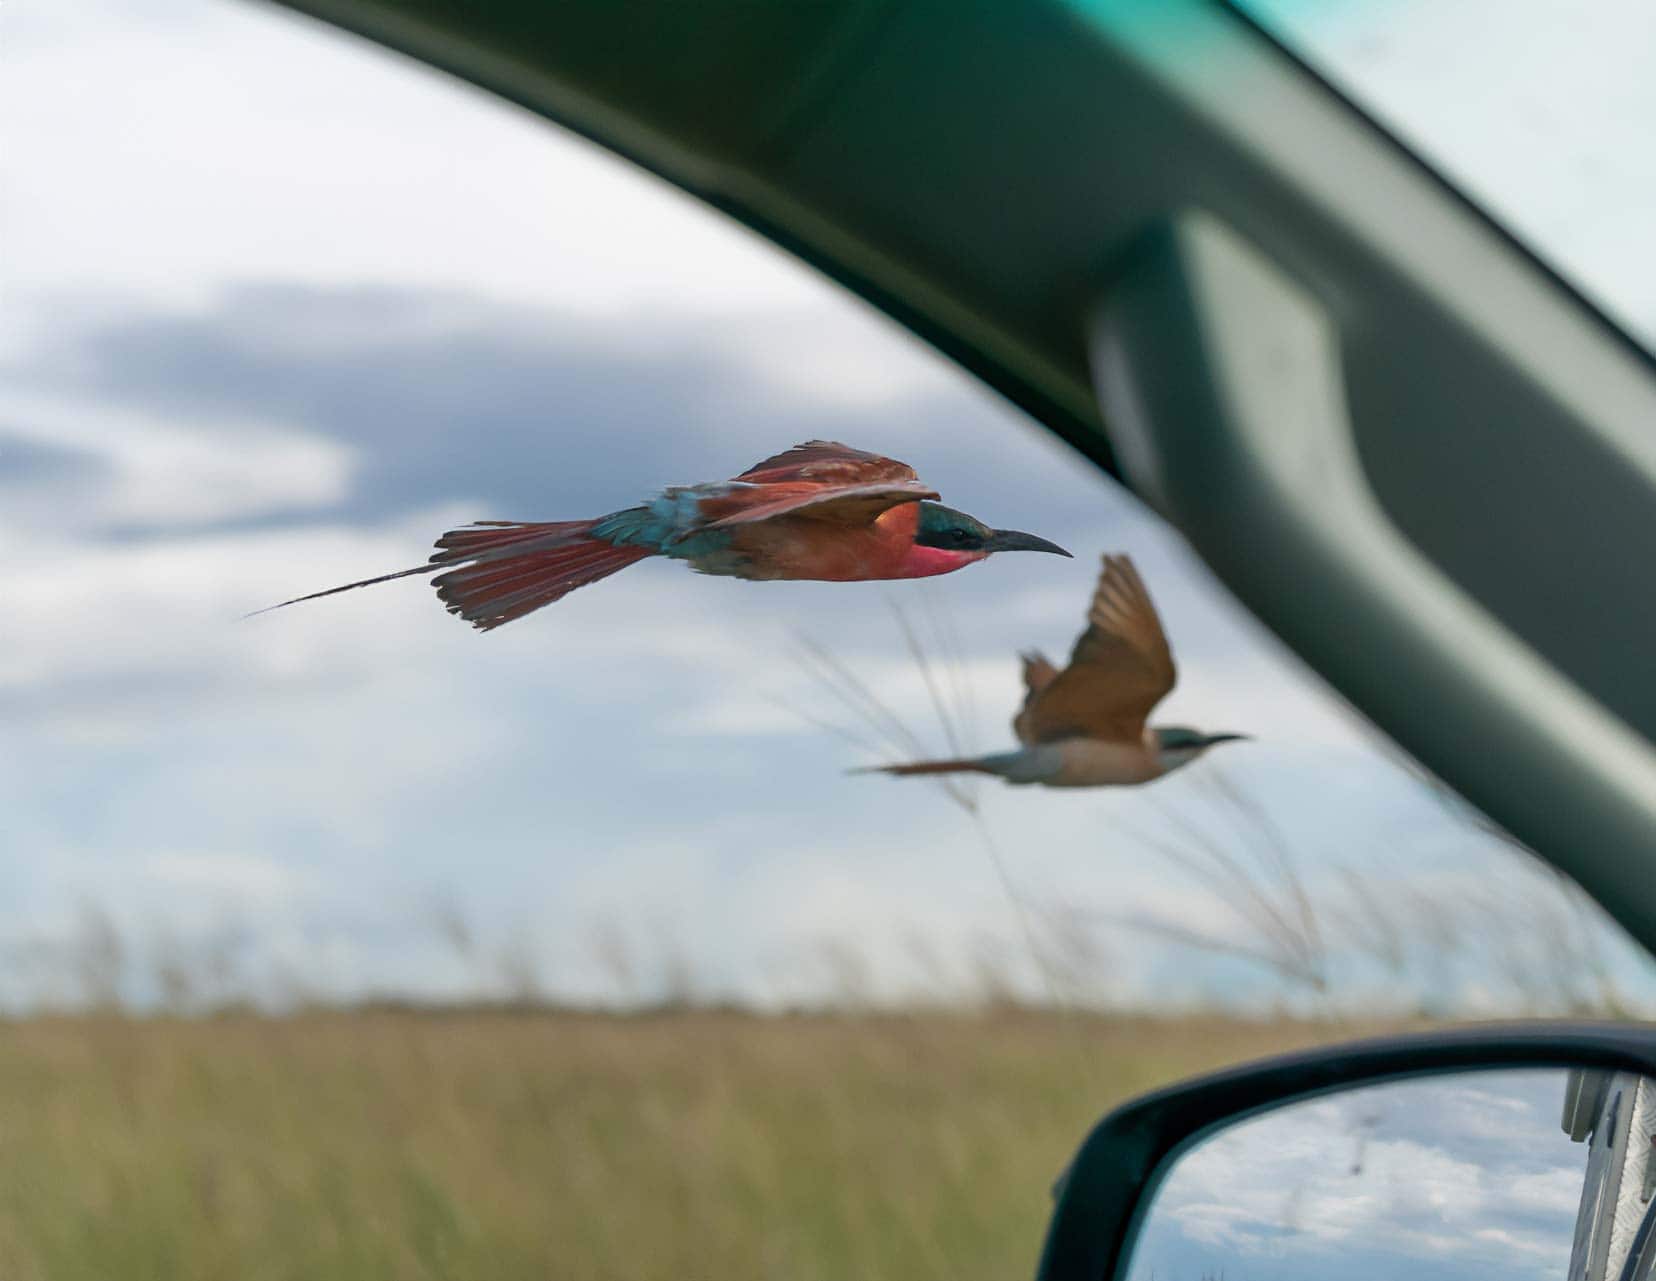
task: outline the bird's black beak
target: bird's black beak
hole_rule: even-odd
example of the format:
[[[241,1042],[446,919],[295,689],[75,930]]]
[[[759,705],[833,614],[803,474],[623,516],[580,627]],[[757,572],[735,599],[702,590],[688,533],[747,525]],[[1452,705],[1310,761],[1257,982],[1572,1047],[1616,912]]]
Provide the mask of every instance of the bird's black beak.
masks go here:
[[[994,530],[984,544],[985,549],[990,552],[1017,551],[1035,551],[1052,553],[1071,558],[1071,553],[1059,546],[1047,540],[1034,535],[1014,530]]]
[[[1221,733],[1207,736],[1203,745],[1209,747],[1220,743],[1232,741],[1251,741],[1251,736],[1237,733]]]

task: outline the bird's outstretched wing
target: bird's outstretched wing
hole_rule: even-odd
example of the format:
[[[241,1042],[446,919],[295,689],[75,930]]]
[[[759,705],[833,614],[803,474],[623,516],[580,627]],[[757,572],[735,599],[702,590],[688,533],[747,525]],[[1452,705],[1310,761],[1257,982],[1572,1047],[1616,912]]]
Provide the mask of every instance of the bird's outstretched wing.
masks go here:
[[[839,442],[812,440],[760,461],[736,477],[737,481],[761,485],[795,482],[808,482],[822,484],[865,484],[878,481],[915,481],[918,476],[912,467],[899,461],[850,447]]]
[[[1040,696],[1058,675],[1059,671],[1041,652],[1032,650],[1020,654],[1023,664],[1023,678],[1026,689],[1026,696],[1023,704],[1013,721],[1014,732],[1020,742],[1030,746],[1035,740],[1031,737],[1028,723],[1031,710]]]
[[[810,441],[757,463],[737,477],[731,492],[702,500],[701,509],[706,528],[721,528],[787,515],[850,524],[867,524],[891,507],[939,497],[938,492],[923,484],[909,465],[835,442]]]
[[[1137,743],[1150,712],[1174,687],[1177,673],[1164,631],[1144,583],[1128,556],[1107,556],[1089,611],[1089,625],[1076,642],[1068,667],[1031,696],[1016,725],[1021,739],[1035,744],[1075,736]]]

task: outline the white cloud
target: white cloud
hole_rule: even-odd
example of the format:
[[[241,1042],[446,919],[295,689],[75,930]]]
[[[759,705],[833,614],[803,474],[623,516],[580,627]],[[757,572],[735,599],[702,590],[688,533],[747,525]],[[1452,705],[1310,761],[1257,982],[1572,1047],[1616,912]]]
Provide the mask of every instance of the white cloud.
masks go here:
[[[281,598],[275,594],[295,581],[295,567],[326,582],[378,557],[395,564],[415,542],[405,530],[366,534],[311,526],[128,542],[47,544],[0,570],[0,588],[10,608],[30,621],[8,645],[7,663],[0,670],[0,688],[24,689],[189,675],[204,683],[213,673],[234,674],[240,682],[278,681],[299,687],[372,672],[377,662],[409,648],[398,632],[398,617],[415,608],[409,593],[386,592],[378,603],[380,625],[346,646],[339,644],[325,614],[297,614],[282,628],[241,620],[241,615]]]
[[[0,119],[6,120],[7,181],[0,189],[0,220],[6,228],[9,310],[59,293],[141,289],[152,295],[200,303],[218,284],[245,279],[445,285],[578,310],[612,312],[668,303],[705,312],[818,302],[823,286],[805,269],[680,193],[531,115],[332,28],[278,9],[219,0],[176,0],[144,7],[15,0],[7,6],[8,73],[0,84]]]
[[[230,519],[251,519],[277,512],[311,509],[338,502],[348,493],[354,464],[353,451],[335,441],[291,428],[219,418],[209,423],[190,423],[154,412],[112,407],[84,397],[71,399],[0,391],[0,420],[8,437],[81,453],[97,472],[10,493],[4,522],[16,525],[28,520],[49,530],[115,524],[146,528],[167,528]],[[0,466],[4,463],[4,444],[0,444]]]
[[[287,899],[306,882],[296,870],[260,856],[238,853],[167,852],[150,856],[139,863],[143,875],[180,893],[241,902],[256,902]]]
[[[1506,1184],[1506,1194],[1515,1209],[1559,1216],[1573,1216],[1581,1203],[1583,1181],[1581,1171],[1571,1168],[1558,1168],[1515,1175]]]
[[[908,331],[861,302],[847,298],[843,306],[803,308],[739,317],[725,322],[733,350],[740,352],[745,363],[787,403],[801,403],[854,411],[876,409],[931,394],[962,395],[960,374],[931,348]]]

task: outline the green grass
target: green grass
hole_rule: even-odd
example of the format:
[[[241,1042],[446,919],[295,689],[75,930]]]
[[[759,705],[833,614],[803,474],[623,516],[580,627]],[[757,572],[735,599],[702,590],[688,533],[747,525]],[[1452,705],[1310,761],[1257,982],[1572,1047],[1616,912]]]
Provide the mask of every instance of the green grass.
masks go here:
[[[52,1019],[0,1025],[0,1277],[274,1280],[280,1278],[560,1278],[629,1281],[1001,1278],[1031,1275],[1055,1177],[1089,1124],[1121,1097],[1189,1073],[1318,1039],[1325,1031],[1300,1025],[1069,1019],[1033,1015],[767,1018],[705,1012],[632,1018],[547,1015],[382,1013],[203,1020]]]

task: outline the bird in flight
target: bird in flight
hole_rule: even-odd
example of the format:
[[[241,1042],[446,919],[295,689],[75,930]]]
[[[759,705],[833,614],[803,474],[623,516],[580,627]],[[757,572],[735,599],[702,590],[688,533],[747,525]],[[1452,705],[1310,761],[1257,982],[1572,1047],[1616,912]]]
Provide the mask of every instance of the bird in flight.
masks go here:
[[[483,521],[442,535],[428,564],[328,589],[268,607],[272,609],[413,575],[436,574],[433,583],[447,609],[480,630],[492,630],[652,555],[686,561],[698,572],[756,580],[870,581],[926,577],[952,572],[1001,551],[1042,551],[1068,556],[1064,549],[1032,534],[991,528],[966,514],[932,501],[940,497],[906,464],[835,442],[810,441],[762,461],[731,480],[667,488],[647,503],[591,520],[552,522]]]
[[[976,758],[914,762],[856,770],[906,776],[975,772],[999,776],[1010,783],[1065,787],[1137,784],[1157,779],[1191,761],[1216,744],[1246,738],[1236,733],[1205,734],[1185,727],[1148,727],[1147,716],[1175,685],[1176,671],[1170,648],[1153,603],[1131,559],[1108,554],[1090,606],[1087,628],[1076,641],[1068,666],[1061,671],[1037,651],[1023,654],[1026,699],[1012,726],[1021,746],[1018,750]]]

